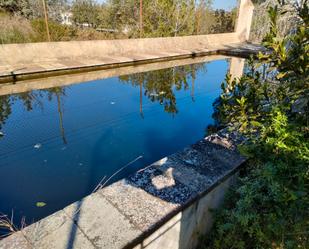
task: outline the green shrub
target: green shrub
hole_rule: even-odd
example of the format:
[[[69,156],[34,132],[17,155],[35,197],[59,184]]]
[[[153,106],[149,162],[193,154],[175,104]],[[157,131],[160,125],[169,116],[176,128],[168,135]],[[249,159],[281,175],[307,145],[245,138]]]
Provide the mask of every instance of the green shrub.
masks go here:
[[[299,128],[288,123],[287,117],[280,110],[273,110],[272,117],[263,128],[259,138],[249,146],[245,147],[247,155],[251,155],[253,159],[249,161],[251,170],[241,178],[239,183],[230,194],[223,209],[216,216],[216,223],[213,231],[202,244],[201,248],[223,249],[238,248],[308,248],[309,215],[308,211],[309,203],[308,189],[309,185],[308,165],[309,155],[309,142]]]
[[[309,69],[308,65],[309,55],[309,22],[308,1],[304,1],[302,6],[296,6],[299,20],[296,33],[282,39],[278,38],[277,20],[280,13],[280,7],[269,8],[269,14],[271,22],[270,30],[264,40],[264,46],[270,50],[266,53],[260,53],[255,61],[250,62],[251,70],[244,76],[239,79],[233,79],[228,75],[225,82],[222,86],[223,91],[219,108],[219,120],[224,124],[240,132],[247,137],[246,143],[239,147],[240,151],[250,158],[246,173],[241,177],[238,185],[231,191],[224,207],[216,215],[216,222],[210,235],[203,239],[199,248],[225,249],[266,248],[309,248],[309,119]]]
[[[24,43],[28,41],[28,37],[21,32],[18,28],[14,27],[12,29],[8,30],[1,30],[0,33],[0,42],[1,44],[16,43]]]
[[[2,11],[2,13],[0,10],[0,44],[13,43],[22,43],[29,42],[31,41],[30,36],[32,34],[32,30],[30,25],[28,21],[24,18],[12,15]]]
[[[49,29],[51,41],[67,41],[72,40],[72,39],[76,34],[76,30],[72,27],[64,25],[58,23],[53,21],[49,21]],[[30,39],[34,42],[43,42],[48,41],[47,36],[45,20],[43,19],[36,19],[31,21],[31,25],[34,32],[34,33]]]

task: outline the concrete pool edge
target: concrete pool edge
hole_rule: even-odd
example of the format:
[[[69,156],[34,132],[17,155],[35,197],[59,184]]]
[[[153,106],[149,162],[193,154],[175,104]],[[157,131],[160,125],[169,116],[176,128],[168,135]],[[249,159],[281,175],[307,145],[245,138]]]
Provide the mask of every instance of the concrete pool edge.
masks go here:
[[[202,47],[196,50],[188,50],[172,51],[158,52],[158,54],[144,53],[142,51],[140,55],[128,54],[120,56],[114,55],[107,59],[87,59],[87,63],[81,62],[86,58],[74,59],[76,61],[67,61],[68,65],[61,64],[64,62],[58,61],[40,61],[36,63],[15,65],[10,70],[4,68],[8,67],[0,64],[0,85],[6,83],[14,83],[21,81],[63,75],[77,74],[109,69],[131,66],[135,66],[152,63],[191,58],[214,55],[219,55],[243,57],[246,58],[253,54],[256,54],[263,49],[260,45],[243,42],[245,43],[233,43],[226,45],[218,45],[213,48],[206,48]]]
[[[214,209],[220,205],[225,193],[236,177],[239,170],[246,160],[236,152],[237,137],[233,134],[222,131],[217,134],[209,136],[195,144],[183,150],[165,158],[126,178],[98,191],[42,220],[0,241],[0,248],[73,248],[101,248],[181,248],[193,248],[198,241],[198,237],[210,229],[212,220],[209,208]]]

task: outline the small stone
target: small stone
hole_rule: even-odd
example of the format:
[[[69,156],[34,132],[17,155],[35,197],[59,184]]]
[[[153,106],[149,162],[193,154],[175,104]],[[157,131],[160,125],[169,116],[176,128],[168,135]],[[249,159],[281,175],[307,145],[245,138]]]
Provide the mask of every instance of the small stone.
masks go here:
[[[0,137],[3,137],[4,135],[4,133],[0,131]]]

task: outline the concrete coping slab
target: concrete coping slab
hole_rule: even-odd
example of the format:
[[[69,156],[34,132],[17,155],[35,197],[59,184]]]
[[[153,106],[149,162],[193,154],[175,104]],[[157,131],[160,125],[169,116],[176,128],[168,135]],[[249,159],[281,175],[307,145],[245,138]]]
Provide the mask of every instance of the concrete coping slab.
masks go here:
[[[126,248],[131,248],[139,244],[170,220],[175,218],[180,212],[205,196],[217,186],[236,172],[246,159],[237,152],[236,147],[241,140],[237,135],[224,130],[216,134],[212,135],[181,151],[160,160],[128,177],[98,191],[46,218],[0,241],[0,249],[17,248],[25,249],[34,248],[79,248],[84,249],[91,248],[107,248],[111,249]]]
[[[255,54],[261,51],[262,47],[254,44],[244,43],[233,43],[226,45],[222,45],[218,44],[212,47],[207,47],[203,46],[194,48],[175,49],[146,51],[138,53],[136,52],[131,52],[112,54],[107,54],[92,56],[82,55],[84,56],[76,56],[71,58],[58,56],[51,58],[44,58],[34,59],[30,62],[25,63],[21,61],[17,61],[14,63],[10,63],[0,64],[0,83],[4,83],[20,81],[29,79],[40,78],[50,76],[54,76],[79,72],[87,72],[92,71],[132,65],[138,65],[146,63],[187,58],[191,58],[197,56],[213,55],[216,54],[222,55],[247,57],[252,54]]]

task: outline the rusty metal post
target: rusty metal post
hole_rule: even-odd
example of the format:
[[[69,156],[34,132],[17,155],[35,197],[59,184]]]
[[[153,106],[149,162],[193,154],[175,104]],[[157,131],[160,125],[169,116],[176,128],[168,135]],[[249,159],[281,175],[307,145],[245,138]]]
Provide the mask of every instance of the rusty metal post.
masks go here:
[[[140,16],[139,14],[140,20],[139,19],[140,32],[140,38],[144,37],[143,36],[143,0],[140,0],[140,14],[139,12]]]
[[[49,42],[51,41],[50,36],[49,28],[48,19],[47,7],[46,6],[45,0],[42,0],[44,12],[45,20],[46,29],[48,42]]]

